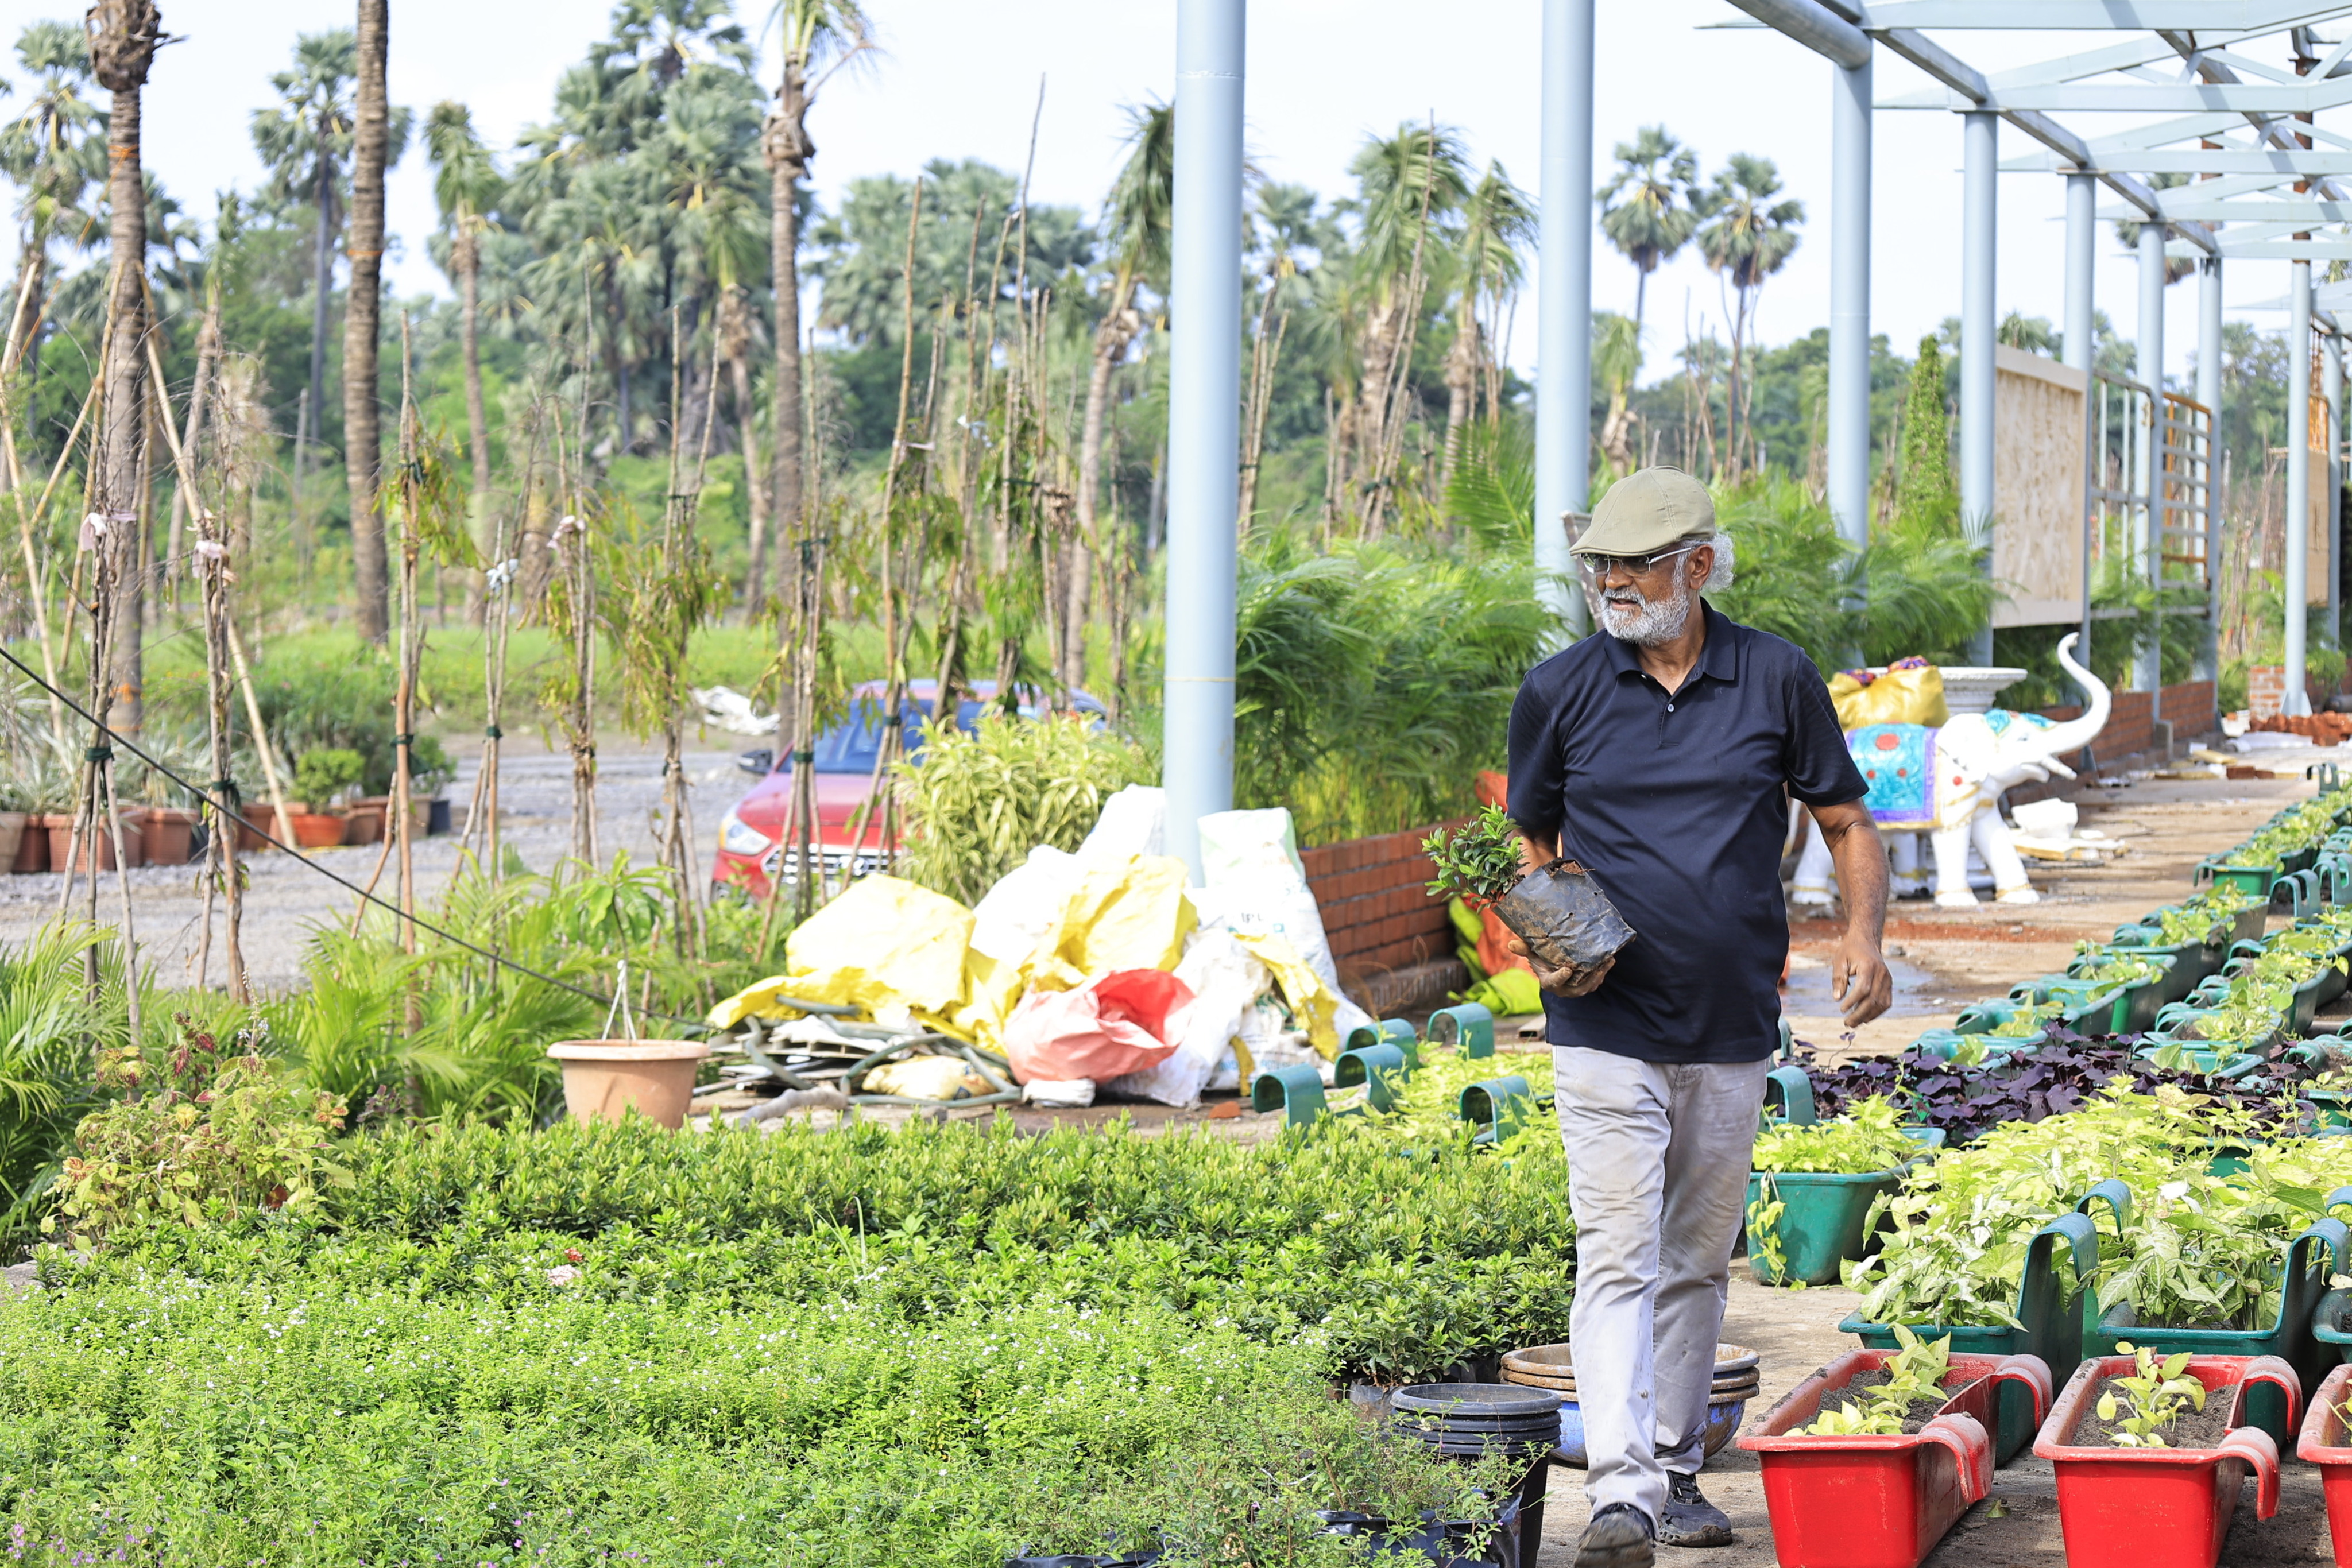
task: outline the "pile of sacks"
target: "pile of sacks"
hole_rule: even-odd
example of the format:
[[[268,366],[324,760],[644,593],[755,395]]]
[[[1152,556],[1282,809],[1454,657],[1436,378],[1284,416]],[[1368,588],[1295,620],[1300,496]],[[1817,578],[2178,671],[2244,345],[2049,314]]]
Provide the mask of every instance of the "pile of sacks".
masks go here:
[[[1262,1069],[1312,1061],[1328,1071],[1341,1039],[1371,1019],[1343,994],[1286,810],[1229,811],[1200,820],[1204,886],[1191,888],[1184,862],[1163,854],[1163,792],[1136,786],[1116,794],[1077,852],[1040,846],[972,907],[896,877],[870,876],[854,884],[791,935],[787,970],[722,1001],[709,1017],[714,1029],[800,1016],[788,998],[854,1008],[878,1024],[930,1028],[1003,1055],[1030,1098],[1043,1103],[1087,1104],[1097,1092],[1189,1106],[1207,1089],[1236,1087]]]

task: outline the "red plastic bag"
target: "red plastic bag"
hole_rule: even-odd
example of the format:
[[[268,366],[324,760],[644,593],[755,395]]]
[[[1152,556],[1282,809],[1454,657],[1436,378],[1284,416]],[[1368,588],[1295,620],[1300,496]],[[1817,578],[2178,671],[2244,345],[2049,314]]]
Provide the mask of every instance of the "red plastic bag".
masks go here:
[[[1071,991],[1033,992],[1022,1000],[1005,1028],[1006,1051],[1015,1079],[1024,1083],[1037,1081],[1105,1080],[1157,1066],[1173,1053],[1178,1040],[1169,1026],[1170,1015],[1194,1000],[1192,988],[1171,973],[1155,969],[1127,969],[1103,975]]]

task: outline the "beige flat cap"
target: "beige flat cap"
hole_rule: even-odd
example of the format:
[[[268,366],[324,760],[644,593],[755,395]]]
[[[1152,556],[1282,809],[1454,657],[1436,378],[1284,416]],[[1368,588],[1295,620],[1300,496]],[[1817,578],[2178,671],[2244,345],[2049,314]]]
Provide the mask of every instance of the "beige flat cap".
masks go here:
[[[1704,485],[1679,469],[1662,465],[1642,468],[1612,485],[1594,508],[1591,523],[1572,548],[1572,553],[1637,557],[1666,549],[1684,538],[1714,531],[1717,516],[1711,496]]]

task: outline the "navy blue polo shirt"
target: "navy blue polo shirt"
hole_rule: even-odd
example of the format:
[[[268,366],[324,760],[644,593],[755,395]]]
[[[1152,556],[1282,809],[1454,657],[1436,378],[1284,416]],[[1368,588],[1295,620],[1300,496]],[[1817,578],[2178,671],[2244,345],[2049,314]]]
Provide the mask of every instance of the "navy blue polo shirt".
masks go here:
[[[1867,788],[1847,750],[1824,681],[1803,652],[1783,639],[1733,622],[1702,601],[1706,632],[1699,664],[1674,695],[1640,669],[1633,645],[1599,630],[1530,670],[1515,702],[1509,734],[1509,814],[1528,833],[1557,837],[1562,854],[1583,864],[1637,934],[1598,989],[1580,998],[1544,993],[1549,1040],[1666,1063],[1743,1062],[1764,1059],[1778,1046],[1779,982],[1789,944],[1779,865],[1787,828],[1786,792],[1811,806],[1861,800]]]

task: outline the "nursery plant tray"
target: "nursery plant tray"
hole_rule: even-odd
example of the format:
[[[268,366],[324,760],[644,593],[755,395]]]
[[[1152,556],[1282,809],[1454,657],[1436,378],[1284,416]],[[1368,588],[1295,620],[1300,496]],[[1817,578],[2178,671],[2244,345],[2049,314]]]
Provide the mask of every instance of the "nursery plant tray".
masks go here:
[[[2288,1247],[2274,1313],[2263,1314],[2273,1324],[2269,1330],[2206,1329],[2140,1323],[2130,1302],[2108,1304],[2084,1336],[2084,1354],[2093,1356],[2113,1355],[2119,1342],[2147,1346],[2168,1354],[2184,1351],[2201,1357],[2266,1357],[2290,1367],[2296,1375],[2298,1395],[2312,1394],[2337,1359],[2335,1347],[2317,1337],[2315,1326],[2331,1277],[2352,1254],[2352,1238],[2343,1222],[2328,1217],[2313,1222]],[[2293,1440],[2294,1417],[2291,1406],[2257,1388],[2252,1395],[2247,1418],[2282,1447]],[[2103,1199],[2115,1210],[2119,1228],[2129,1220],[2131,1197],[2124,1183],[2111,1178],[2095,1186],[2082,1202],[2084,1209]],[[2352,1197],[2352,1189],[2340,1189],[2336,1197]]]
[[[2017,1354],[2031,1354],[2050,1367],[2073,1367],[2082,1359],[2085,1310],[2095,1299],[2063,1288],[2054,1267],[2058,1248],[2070,1248],[2077,1280],[2094,1277],[2099,1256],[2096,1232],[2089,1216],[2077,1212],[2057,1218],[2042,1227],[2031,1240],[2012,1315],[2018,1325],[1956,1325],[1916,1322],[1902,1325],[1924,1339],[1949,1338],[1952,1354],[1990,1356],[1997,1360]],[[1991,1430],[1996,1454],[2011,1454],[2032,1437],[2040,1417],[2014,1388],[2001,1389]],[[1870,1322],[1855,1312],[1839,1323],[1839,1332],[1856,1335],[1866,1349],[1892,1351],[1899,1347],[1893,1324]]]
[[[2352,1563],[2352,1431],[2347,1431],[2346,1404],[2352,1392],[2352,1364],[2334,1368],[2312,1397],[2298,1436],[2295,1456],[2320,1470],[2334,1558],[2337,1563]]]
[[[2112,1354],[2083,1362],[2058,1396],[2034,1443],[2035,1456],[2052,1460],[2056,1471],[2062,1529],[2068,1568],[2214,1568],[2239,1500],[2242,1480],[2251,1472],[2258,1481],[2256,1516],[2267,1520],[2278,1511],[2279,1444],[2252,1418],[2251,1396],[2263,1390],[2288,1411],[2290,1428],[2302,1401],[2294,1370],[2272,1356],[2193,1355],[2185,1370],[2210,1391],[2229,1396],[2231,1431],[2211,1448],[2129,1448],[2077,1441],[2077,1429],[2089,1418],[2103,1381],[2135,1370],[2133,1357]]]
[[[1847,1353],[1814,1373],[1781,1399],[1739,1446],[1758,1454],[1780,1568],[1916,1568],[1965,1511],[1990,1492],[1993,1466],[2001,1459],[1991,1435],[2001,1394],[2012,1385],[2029,1404],[2038,1424],[2052,1401],[2051,1373],[2036,1357],[1954,1354],[1945,1385],[1950,1395],[1917,1435],[1797,1436],[1792,1429],[1816,1419],[1824,1402],[1860,1375],[1882,1369],[1894,1353],[1868,1350]]]

